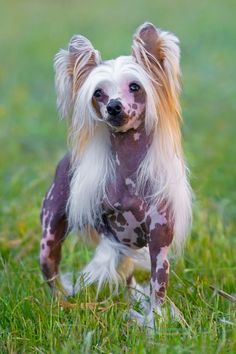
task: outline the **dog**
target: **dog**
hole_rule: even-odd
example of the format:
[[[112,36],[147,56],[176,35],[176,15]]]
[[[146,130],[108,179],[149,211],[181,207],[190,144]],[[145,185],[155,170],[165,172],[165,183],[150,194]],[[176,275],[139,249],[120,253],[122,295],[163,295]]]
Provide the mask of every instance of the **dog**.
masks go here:
[[[87,240],[92,239],[97,247],[93,258],[80,274],[79,279],[72,290],[65,286],[70,294],[84,287],[96,282],[98,291],[105,282],[117,286],[121,280],[125,280],[128,286],[134,289],[140,289],[133,276],[134,269],[139,266],[148,268],[151,274],[150,285],[150,302],[143,317],[136,313],[139,322],[144,323],[144,316],[152,327],[154,322],[153,312],[161,313],[161,306],[165,299],[169,272],[168,251],[171,246],[180,253],[191,226],[191,214],[192,194],[182,150],[180,127],[181,123],[180,90],[180,58],[179,39],[174,35],[156,28],[152,23],[144,23],[135,32],[132,44],[132,52],[130,56],[121,56],[114,60],[102,61],[100,54],[84,36],[74,35],[70,41],[67,50],[60,50],[55,59],[55,83],[57,94],[57,105],[61,117],[69,119],[69,131],[70,151],[58,164],[53,182],[44,199],[41,213],[42,235],[40,258],[41,269],[54,295],[58,295],[59,269],[62,244],[70,230],[79,230]]]

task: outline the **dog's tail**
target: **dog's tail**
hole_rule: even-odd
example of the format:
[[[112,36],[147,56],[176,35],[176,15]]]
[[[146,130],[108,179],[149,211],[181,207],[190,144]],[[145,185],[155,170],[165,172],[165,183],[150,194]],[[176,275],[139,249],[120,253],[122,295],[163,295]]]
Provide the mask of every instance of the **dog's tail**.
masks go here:
[[[87,266],[81,271],[73,288],[68,280],[68,274],[61,277],[61,282],[66,291],[70,294],[76,294],[81,288],[86,287],[94,283],[97,285],[97,295],[104,284],[108,283],[110,290],[114,289],[117,291],[119,283],[125,281],[132,273],[135,266],[150,270],[150,262],[148,249],[144,248],[139,250],[131,250],[126,246],[119,243],[115,240],[102,236],[100,242],[96,249],[94,256]]]

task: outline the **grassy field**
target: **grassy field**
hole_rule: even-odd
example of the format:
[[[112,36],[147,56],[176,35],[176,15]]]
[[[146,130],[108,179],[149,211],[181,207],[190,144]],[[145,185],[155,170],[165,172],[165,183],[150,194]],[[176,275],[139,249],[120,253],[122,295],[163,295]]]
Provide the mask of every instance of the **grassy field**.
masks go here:
[[[116,1],[67,1],[0,0],[0,138],[1,142],[0,169],[0,353],[236,353],[236,304],[214,293],[208,286],[213,285],[231,294],[236,294],[236,165],[235,161],[236,151],[235,135],[236,131],[236,87],[235,83],[236,31],[235,21],[236,5],[235,0],[195,1],[148,0]],[[176,321],[170,316],[170,299],[165,303],[164,320],[157,319],[155,336],[148,337],[146,332],[123,318],[123,314],[128,308],[125,293],[121,288],[118,296],[109,297],[105,290],[99,298],[100,304],[96,304],[94,289],[89,289],[69,302],[74,305],[61,306],[50,298],[47,287],[41,277],[38,261],[40,235],[39,212],[42,198],[51,180],[56,163],[66,150],[66,125],[57,120],[52,65],[53,56],[60,47],[65,47],[72,34],[79,33],[86,35],[102,53],[104,59],[130,52],[131,37],[136,27],[147,19],[160,27],[175,32],[181,39],[183,79],[184,86],[182,100],[184,122],[183,130],[186,156],[190,166],[192,185],[196,195],[193,229],[182,260],[173,261],[168,295],[182,313],[182,320]],[[65,244],[62,270],[80,269],[92,254],[72,236]]]

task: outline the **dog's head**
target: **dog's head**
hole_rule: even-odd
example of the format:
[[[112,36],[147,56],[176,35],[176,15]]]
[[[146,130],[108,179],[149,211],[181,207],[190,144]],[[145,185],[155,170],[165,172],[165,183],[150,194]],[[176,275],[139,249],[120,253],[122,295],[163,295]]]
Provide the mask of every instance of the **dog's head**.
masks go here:
[[[102,61],[99,53],[92,45],[89,40],[82,36],[73,36],[66,50],[62,50],[56,55],[55,62],[56,84],[58,109],[62,116],[72,116],[72,131],[85,136],[91,135],[95,126],[102,124],[116,131],[124,132],[132,128],[135,129],[144,121],[148,133],[157,125],[158,121],[167,119],[162,117],[168,115],[168,120],[173,124],[179,114],[179,54],[178,39],[173,35],[155,28],[151,23],[145,23],[136,30],[132,45],[132,54],[128,56],[121,56],[114,60]],[[162,125],[168,124],[163,121]],[[175,118],[171,118],[174,114]]]
[[[94,83],[94,87],[92,99],[92,104],[99,118],[107,124],[112,130],[124,132],[131,128],[137,128],[144,119],[146,104],[146,92],[142,82],[140,68],[133,57],[120,57],[115,60],[108,61],[100,65],[91,72],[89,79]]]

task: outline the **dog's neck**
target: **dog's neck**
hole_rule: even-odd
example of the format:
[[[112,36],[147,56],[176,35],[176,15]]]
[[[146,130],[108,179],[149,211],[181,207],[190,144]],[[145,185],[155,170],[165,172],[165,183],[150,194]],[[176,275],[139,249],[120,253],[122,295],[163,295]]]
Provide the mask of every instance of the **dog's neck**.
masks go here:
[[[144,123],[143,123],[136,129],[131,129],[126,132],[111,132],[110,137],[111,143],[111,147],[115,162],[116,171],[124,177],[134,175],[140,165],[146,154],[151,144],[152,140],[152,134],[147,135]]]

